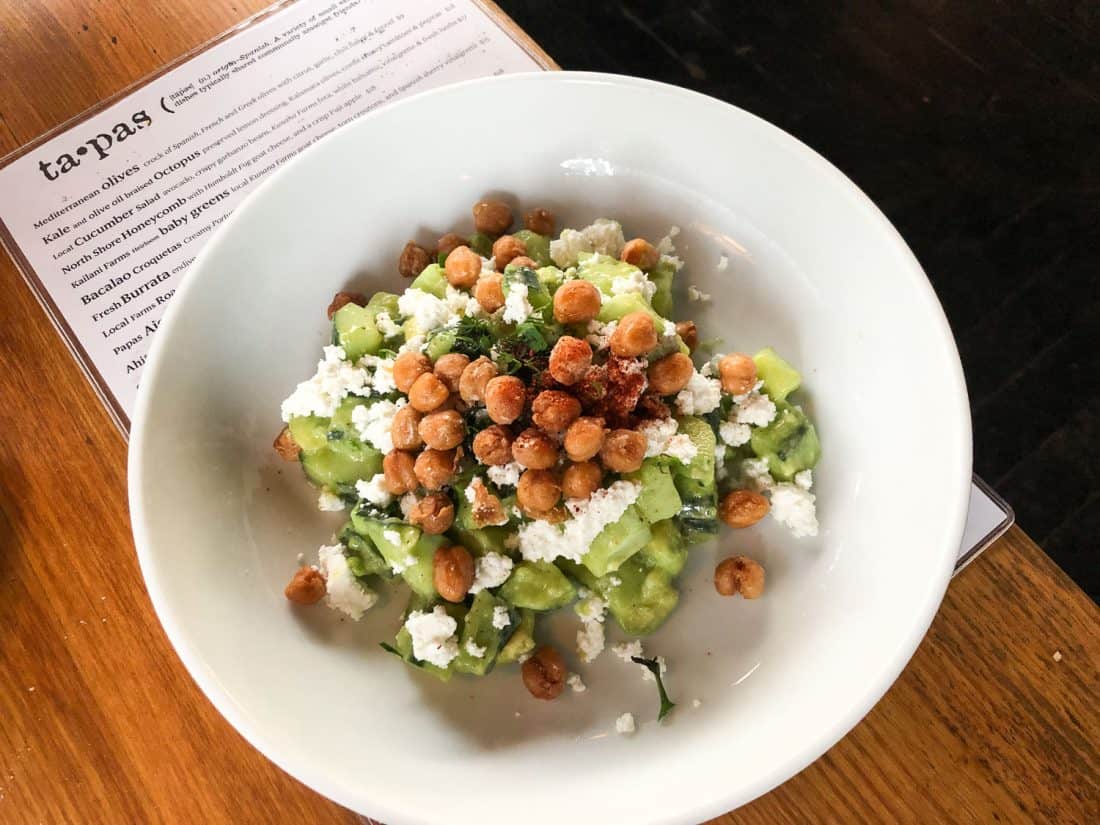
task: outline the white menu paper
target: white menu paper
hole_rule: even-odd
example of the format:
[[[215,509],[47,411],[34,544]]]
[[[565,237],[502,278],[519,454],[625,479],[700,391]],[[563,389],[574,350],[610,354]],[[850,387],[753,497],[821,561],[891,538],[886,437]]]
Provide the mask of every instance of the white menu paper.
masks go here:
[[[126,430],[151,338],[181,276],[211,233],[261,180],[316,140],[353,119],[397,98],[465,79],[510,72],[537,70],[544,67],[474,0],[301,0],[282,5],[75,125],[23,151],[0,170],[0,236],[119,423]]]

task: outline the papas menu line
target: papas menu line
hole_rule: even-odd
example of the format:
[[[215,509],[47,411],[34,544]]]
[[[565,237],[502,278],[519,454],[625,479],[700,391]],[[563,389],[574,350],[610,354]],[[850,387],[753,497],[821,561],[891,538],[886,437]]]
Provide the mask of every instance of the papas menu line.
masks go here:
[[[300,0],[275,8],[113,102],[10,157],[0,168],[0,237],[121,426],[126,431],[150,342],[179,280],[203,244],[254,186],[313,142],[359,116],[400,97],[463,79],[545,67],[474,0]]]

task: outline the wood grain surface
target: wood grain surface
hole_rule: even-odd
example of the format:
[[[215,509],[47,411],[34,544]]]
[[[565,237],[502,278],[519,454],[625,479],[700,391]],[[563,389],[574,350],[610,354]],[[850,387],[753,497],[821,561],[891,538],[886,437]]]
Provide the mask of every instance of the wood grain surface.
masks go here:
[[[4,297],[0,335],[0,781],[0,822],[7,823],[273,823],[353,823],[359,819],[289,778],[247,745],[200,694],[171,650],[147,600],[134,554],[127,514],[125,444],[10,261],[0,257],[0,292]],[[1100,615],[1095,606],[1023,533],[1015,528],[954,582],[929,634],[899,681],[864,721],[824,757],[783,786],[717,823],[886,822],[1100,822],[1100,713]],[[138,4],[117,0],[0,0],[0,154],[6,153],[133,82],[263,7],[263,0],[237,0],[232,4],[162,0]]]

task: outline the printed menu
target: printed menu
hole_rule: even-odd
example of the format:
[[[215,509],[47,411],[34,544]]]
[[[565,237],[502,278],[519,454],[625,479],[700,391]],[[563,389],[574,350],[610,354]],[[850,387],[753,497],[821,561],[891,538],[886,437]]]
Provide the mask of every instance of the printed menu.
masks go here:
[[[313,142],[359,116],[400,97],[469,78],[543,68],[546,63],[502,27],[503,16],[471,0],[302,0],[278,5],[109,105],[19,152],[0,167],[0,237],[122,428],[126,430],[152,336],[177,284],[204,242],[257,184]]]

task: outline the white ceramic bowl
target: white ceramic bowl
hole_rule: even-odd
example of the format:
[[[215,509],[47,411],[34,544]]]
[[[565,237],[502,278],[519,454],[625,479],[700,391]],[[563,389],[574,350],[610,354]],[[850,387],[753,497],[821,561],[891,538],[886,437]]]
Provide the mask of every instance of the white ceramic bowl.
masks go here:
[[[549,73],[495,78],[454,86],[391,105],[332,134],[289,164],[244,202],[208,243],[183,282],[158,332],[141,387],[130,447],[130,501],[136,545],[153,602],[172,642],[196,681],[226,718],[262,752],[297,778],[340,803],[392,824],[694,823],[744,803],[795,774],[850,729],[888,688],[918,645],[942,597],[964,524],[971,459],[967,398],[957,353],[940,307],[916,260],[886,219],[851,182],[807,147],[750,114],[697,94],[645,81],[589,74]],[[312,557],[340,520],[315,508],[315,495],[295,468],[276,461],[269,445],[279,426],[278,403],[313,369],[329,333],[323,310],[337,289],[401,289],[395,262],[405,240],[470,229],[469,206],[491,193],[554,210],[562,227],[615,216],[634,234],[655,238],[676,223],[685,269],[677,308],[734,350],[772,345],[804,372],[803,402],[816,420],[825,453],[815,475],[822,535],[797,541],[773,524],[723,534],[714,546],[698,549],[684,575],[681,606],[645,648],[669,660],[668,686],[679,707],[664,724],[655,723],[655,686],[608,652],[582,671],[589,690],[546,704],[528,697],[514,667],[443,686],[384,653],[376,643],[392,638],[404,596],[395,596],[355,625],[324,609],[292,610],[281,593],[300,552]],[[718,598],[709,582],[715,559],[735,551],[761,558],[768,572],[768,593],[757,602]],[[577,621],[564,611],[551,631],[571,654]],[[635,736],[616,735],[614,719],[629,710],[640,723]],[[692,304],[683,296],[688,282],[715,296],[710,305]]]

